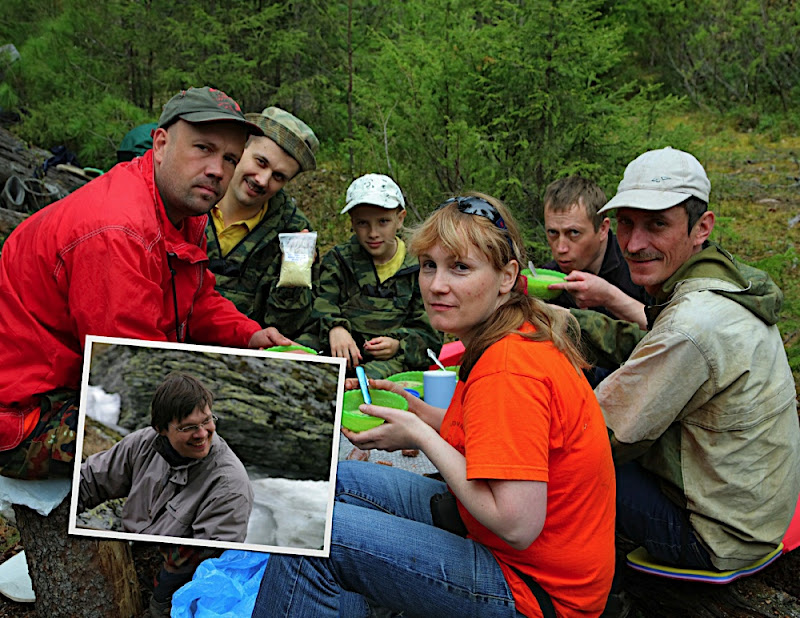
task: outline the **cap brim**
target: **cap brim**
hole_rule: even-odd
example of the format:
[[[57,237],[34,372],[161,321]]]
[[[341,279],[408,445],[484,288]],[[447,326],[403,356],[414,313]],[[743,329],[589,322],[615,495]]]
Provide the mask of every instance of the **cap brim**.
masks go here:
[[[400,202],[395,199],[391,200],[392,204],[386,204],[387,200],[385,195],[380,193],[368,193],[359,196],[357,200],[353,200],[347,204],[340,214],[344,214],[359,205],[370,205],[390,210],[398,208],[405,208]]]
[[[227,114],[216,114],[205,111],[203,112],[196,112],[181,114],[177,117],[193,124],[213,122],[234,122],[242,125],[247,129],[249,134],[260,136],[264,135],[263,130],[257,125],[250,121]]]
[[[625,207],[637,209],[654,211],[663,210],[673,207],[687,200],[691,195],[687,193],[682,193],[666,191],[660,191],[640,189],[633,189],[617,193],[606,205],[599,209],[597,215],[614,209]]]

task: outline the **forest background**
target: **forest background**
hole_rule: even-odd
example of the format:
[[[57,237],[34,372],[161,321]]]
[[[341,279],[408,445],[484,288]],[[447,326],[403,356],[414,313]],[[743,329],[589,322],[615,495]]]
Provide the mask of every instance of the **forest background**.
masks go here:
[[[513,0],[448,0],[271,2],[267,0],[109,0],[4,0],[0,5],[0,46],[13,43],[18,53],[0,54],[0,109],[15,121],[9,128],[29,143],[48,148],[61,144],[77,154],[82,165],[109,169],[123,135],[137,124],[156,120],[164,103],[182,87],[210,85],[229,93],[249,112],[277,104],[306,121],[321,140],[318,171],[298,177],[287,189],[319,231],[321,251],[349,236],[349,221],[339,215],[346,187],[354,177],[370,171],[394,176],[406,195],[413,225],[447,195],[477,189],[504,199],[523,226],[528,248],[536,263],[549,258],[541,223],[541,200],[546,185],[557,178],[578,172],[599,182],[611,197],[627,163],[643,151],[669,145],[690,151],[705,165],[712,182],[711,207],[719,215],[713,238],[747,262],[768,270],[787,295],[780,326],[796,378],[800,377],[800,279],[797,248],[800,213],[800,3],[794,0]]]

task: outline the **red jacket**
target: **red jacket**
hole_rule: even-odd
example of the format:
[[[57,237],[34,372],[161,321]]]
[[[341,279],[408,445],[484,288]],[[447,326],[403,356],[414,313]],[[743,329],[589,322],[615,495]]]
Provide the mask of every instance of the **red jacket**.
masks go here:
[[[103,335],[155,341],[177,341],[175,292],[177,299],[177,321],[186,341],[244,348],[260,326],[236,310],[233,304],[214,290],[215,279],[207,267],[205,217],[188,217],[178,230],[169,222],[154,182],[152,150],[142,157],[118,166],[56,203],[29,217],[7,238],[0,259],[0,450],[14,449],[23,439],[23,416],[38,409],[37,395],[63,388],[78,390],[81,373],[83,348],[86,335]]]

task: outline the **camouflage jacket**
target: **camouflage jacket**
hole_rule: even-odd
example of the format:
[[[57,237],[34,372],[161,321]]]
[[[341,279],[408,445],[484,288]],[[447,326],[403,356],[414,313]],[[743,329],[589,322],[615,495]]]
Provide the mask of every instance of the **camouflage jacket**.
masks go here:
[[[419,266],[416,258],[408,254],[398,272],[381,284],[371,256],[362,249],[354,235],[348,243],[339,245],[330,250],[322,260],[318,294],[314,303],[313,318],[319,322],[320,344],[326,351],[329,347],[328,333],[334,327],[341,326],[347,329],[359,347],[374,337],[385,336],[397,339],[400,343],[398,354],[392,359],[402,362],[402,370],[414,370],[427,369],[430,364],[426,349],[440,350],[443,336],[430,325],[423,303],[418,283]]]
[[[295,338],[309,326],[313,301],[312,290],[307,288],[277,287],[282,259],[278,235],[284,232],[298,232],[304,229],[313,230],[308,220],[298,209],[294,201],[281,190],[270,201],[264,217],[226,256],[222,256],[214,224],[210,216],[206,226],[206,235],[208,242],[209,268],[216,276],[216,289],[235,304],[238,309],[264,326],[275,326],[288,338]]]

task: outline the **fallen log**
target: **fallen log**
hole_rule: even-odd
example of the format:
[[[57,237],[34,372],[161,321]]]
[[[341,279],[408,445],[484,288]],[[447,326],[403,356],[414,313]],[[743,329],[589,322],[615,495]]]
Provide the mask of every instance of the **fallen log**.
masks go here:
[[[10,210],[0,207],[0,246],[12,231],[26,218],[26,214]]]
[[[119,541],[104,541],[68,535],[66,531],[69,512],[68,498],[48,516],[44,517],[28,507],[15,505],[14,509],[22,545],[25,549],[30,574],[36,596],[36,607],[38,615],[56,618],[80,616],[88,618],[101,618],[112,616],[131,618],[141,615],[142,603],[137,576],[129,543]]]
[[[50,151],[27,144],[5,128],[0,127],[0,189],[4,187],[9,177],[16,176],[22,179],[33,177],[36,170],[48,159],[53,155]],[[49,167],[43,180],[53,184],[65,194],[72,192],[87,182],[87,180],[67,170]]]

